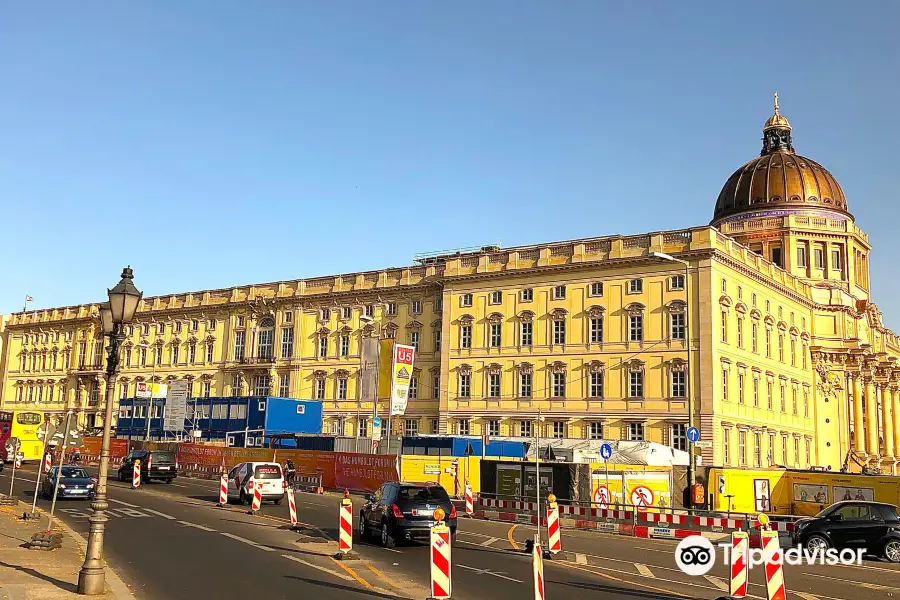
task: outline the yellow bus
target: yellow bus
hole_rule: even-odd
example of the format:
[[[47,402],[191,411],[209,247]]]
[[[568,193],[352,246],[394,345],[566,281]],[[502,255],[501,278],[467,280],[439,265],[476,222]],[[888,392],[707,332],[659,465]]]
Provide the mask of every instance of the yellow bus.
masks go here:
[[[0,411],[0,457],[7,462],[12,461],[13,456],[6,451],[6,444],[9,438],[15,437],[21,441],[20,450],[24,460],[40,460],[42,456],[42,443],[37,434],[38,428],[44,421],[45,417],[43,411],[25,410],[14,410],[12,411]]]

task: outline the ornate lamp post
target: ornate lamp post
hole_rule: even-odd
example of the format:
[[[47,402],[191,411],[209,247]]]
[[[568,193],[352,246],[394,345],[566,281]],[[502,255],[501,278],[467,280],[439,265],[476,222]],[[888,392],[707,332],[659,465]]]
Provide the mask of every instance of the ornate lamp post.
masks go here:
[[[91,506],[93,513],[89,520],[90,528],[85,560],[79,573],[78,593],[86,595],[102,595],[105,591],[105,568],[102,557],[105,524],[108,519],[104,512],[108,509],[107,494],[107,472],[109,464],[111,425],[115,392],[115,384],[119,360],[119,346],[125,338],[124,328],[132,321],[143,294],[133,284],[133,271],[129,266],[123,270],[120,282],[113,288],[108,290],[109,301],[100,305],[101,330],[109,340],[107,359],[107,379],[105,412],[97,489]]]

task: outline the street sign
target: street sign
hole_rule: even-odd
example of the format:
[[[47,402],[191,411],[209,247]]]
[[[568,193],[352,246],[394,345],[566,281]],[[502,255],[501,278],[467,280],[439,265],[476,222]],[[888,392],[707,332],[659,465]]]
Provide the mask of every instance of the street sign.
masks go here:
[[[382,435],[381,431],[382,423],[382,419],[379,417],[373,417],[372,435],[372,439],[376,441],[380,439]]]
[[[163,420],[163,430],[173,432],[184,430],[184,425],[186,417],[186,405],[190,389],[190,382],[186,380],[176,380],[168,388],[165,408]]]
[[[689,442],[694,443],[698,442],[700,439],[700,432],[698,428],[694,427],[689,427],[686,432],[686,436]]]
[[[464,452],[464,455],[468,457],[474,455],[474,450],[470,442],[467,442],[467,444],[466,448]]]
[[[373,427],[378,428],[382,427],[381,426],[381,418],[376,416],[373,420]]]
[[[167,397],[167,384],[162,384],[143,382],[137,382],[135,396],[137,398],[152,398],[159,399]]]
[[[711,448],[712,446],[712,442],[707,440],[708,441],[699,441],[695,443],[695,447],[703,449],[704,448]]]
[[[21,440],[17,437],[9,437],[6,442],[6,447],[8,452],[18,452],[21,446]]]
[[[39,440],[44,441],[48,438],[52,438],[56,432],[56,428],[54,424],[48,421],[46,421],[40,425],[36,433]]]
[[[600,446],[600,456],[604,461],[608,461],[612,456],[613,452],[612,448],[610,444],[605,443]]]
[[[415,353],[415,347],[395,344],[394,348],[391,387],[391,402],[390,415],[404,415],[408,401],[408,393],[413,374],[413,369]]]
[[[654,492],[649,488],[645,486],[637,486],[632,490],[631,497],[631,504],[639,507],[642,506],[648,507],[653,505],[654,499]]]

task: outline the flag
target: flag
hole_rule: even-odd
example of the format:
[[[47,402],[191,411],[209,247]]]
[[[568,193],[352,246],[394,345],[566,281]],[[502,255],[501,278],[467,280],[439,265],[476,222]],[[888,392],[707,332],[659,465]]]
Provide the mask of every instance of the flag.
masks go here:
[[[29,295],[25,295],[25,302],[34,302],[34,298]]]

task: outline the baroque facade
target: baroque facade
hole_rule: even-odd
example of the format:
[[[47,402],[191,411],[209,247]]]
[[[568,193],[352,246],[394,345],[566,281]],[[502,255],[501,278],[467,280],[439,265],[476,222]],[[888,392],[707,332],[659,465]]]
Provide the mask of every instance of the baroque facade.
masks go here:
[[[194,396],[274,395],[323,400],[328,433],[351,436],[371,434],[372,402],[359,399],[359,344],[364,336],[390,337],[418,348],[408,413],[395,419],[393,431],[531,437],[539,425],[542,437],[649,440],[685,449],[689,406],[708,446],[702,450],[703,464],[897,471],[900,452],[900,342],[869,297],[869,242],[855,223],[840,185],[825,168],[794,152],[791,126],[776,105],[774,115],[764,124],[762,152],[726,180],[708,226],[630,236],[612,236],[509,248],[490,247],[421,256],[410,267],[145,298],[125,341],[115,398],[132,397],[137,382],[190,379]],[[8,318],[2,341],[0,407],[80,412],[87,425],[98,425],[105,392],[104,351],[95,304],[15,313]]]

